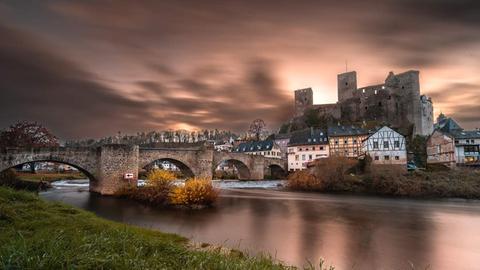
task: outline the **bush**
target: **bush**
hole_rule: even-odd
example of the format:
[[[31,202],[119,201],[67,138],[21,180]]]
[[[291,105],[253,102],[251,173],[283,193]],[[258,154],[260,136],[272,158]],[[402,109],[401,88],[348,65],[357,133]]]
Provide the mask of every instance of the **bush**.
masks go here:
[[[343,157],[331,157],[329,158],[321,159],[316,162],[313,172],[315,176],[318,180],[322,182],[323,189],[331,191],[338,190],[337,186],[343,182],[346,178],[346,173],[354,167],[356,166],[357,161],[355,160]]]
[[[147,184],[142,187],[133,186],[133,185],[125,187],[116,193],[117,196],[127,197],[128,198],[157,205],[164,205],[168,203],[169,194],[172,190],[174,186],[173,182],[176,178],[175,174],[172,172],[164,170],[155,169],[147,173]]]
[[[192,178],[187,180],[183,186],[175,187],[170,195],[170,203],[177,205],[192,206],[201,205],[212,205],[216,200],[218,196],[218,190],[214,188],[211,181],[207,179],[196,178]]]
[[[176,179],[176,177],[175,173],[165,170],[155,169],[147,173],[147,185],[150,186],[167,186],[172,185],[172,181]]]
[[[323,186],[321,181],[317,179],[314,175],[307,171],[298,171],[289,175],[287,179],[287,188],[295,190],[312,191],[321,191],[323,190]]]

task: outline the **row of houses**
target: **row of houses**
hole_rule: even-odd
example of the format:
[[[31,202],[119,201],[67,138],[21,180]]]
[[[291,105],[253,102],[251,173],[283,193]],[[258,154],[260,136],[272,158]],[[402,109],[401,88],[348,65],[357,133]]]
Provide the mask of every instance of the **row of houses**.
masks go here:
[[[329,128],[327,132],[312,129],[298,133],[293,135],[288,145],[287,158],[289,172],[305,169],[309,163],[315,160],[332,156],[341,156],[351,158],[357,158],[369,155],[372,159],[373,164],[407,165],[407,153],[406,149],[405,136],[386,126],[380,128],[374,131],[367,130],[353,126],[337,126]]]
[[[353,126],[333,126],[326,131],[319,129],[311,129],[305,130],[291,134],[289,138],[280,136],[273,139],[259,142],[248,142],[242,143],[232,151],[255,155],[261,155],[273,158],[284,158],[288,163],[288,170],[293,171],[305,169],[309,163],[315,160],[332,156],[342,156],[350,158],[356,158],[369,154],[372,158],[374,163],[379,164],[389,164],[406,165],[406,148],[405,137],[401,134],[390,128],[385,126],[373,132],[365,129]]]
[[[461,127],[452,119],[441,114],[437,120],[434,131],[427,141],[427,164],[442,164],[450,167],[454,167],[458,165],[476,166],[480,166],[480,130],[465,130]]]
[[[369,155],[372,159],[373,164],[396,165],[406,166],[408,160],[407,155],[407,141],[404,135],[387,126],[373,130],[369,130],[354,126],[338,125],[330,127],[326,130],[316,129],[309,129],[288,134],[276,134],[273,138],[263,141],[242,142],[236,145],[230,143],[231,151],[254,155],[262,155],[266,157],[283,159],[287,161],[289,171],[295,171],[305,169],[309,163],[315,160],[332,156],[341,156],[351,158],[357,158]],[[452,167],[458,165],[480,165],[480,130],[463,130],[452,118],[448,118],[441,114],[437,119],[433,133],[428,137],[426,146],[427,164],[434,164],[439,163]],[[227,150],[220,143],[217,150]]]

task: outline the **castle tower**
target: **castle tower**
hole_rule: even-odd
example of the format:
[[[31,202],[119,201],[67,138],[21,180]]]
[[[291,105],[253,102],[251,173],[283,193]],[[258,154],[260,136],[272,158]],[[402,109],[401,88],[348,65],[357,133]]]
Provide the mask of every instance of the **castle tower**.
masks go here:
[[[350,71],[352,72],[349,72],[338,74],[337,79],[337,87],[338,101],[340,102],[353,97],[353,94],[356,89],[357,91],[357,83],[356,72],[354,71]]]
[[[303,89],[295,90],[295,117],[300,117],[304,115],[305,110],[313,105],[313,90],[310,88],[307,88]]]

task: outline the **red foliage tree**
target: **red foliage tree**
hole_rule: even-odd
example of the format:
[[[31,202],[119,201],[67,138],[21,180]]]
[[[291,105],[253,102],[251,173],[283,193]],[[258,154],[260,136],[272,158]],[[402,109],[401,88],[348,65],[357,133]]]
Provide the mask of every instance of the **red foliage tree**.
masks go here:
[[[6,130],[0,132],[0,148],[15,147],[55,147],[59,146],[57,137],[52,134],[48,129],[39,124],[35,122],[19,122],[13,125],[12,125]]]

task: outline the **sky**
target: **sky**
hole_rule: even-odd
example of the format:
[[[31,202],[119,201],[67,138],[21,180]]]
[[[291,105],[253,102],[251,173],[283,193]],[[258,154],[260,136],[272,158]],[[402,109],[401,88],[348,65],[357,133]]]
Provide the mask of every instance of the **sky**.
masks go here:
[[[21,120],[39,121],[61,138],[72,139],[152,130],[217,128],[238,131],[246,130],[253,119],[262,118],[272,131],[291,117],[293,110],[293,90],[312,86],[314,93],[314,103],[336,103],[336,75],[347,70],[356,70],[359,87],[383,82],[390,71],[399,73],[412,69],[420,71],[421,92],[432,97],[436,115],[441,112],[455,118],[463,128],[480,128],[480,0],[373,0],[297,1],[270,0],[214,1],[127,0],[105,1],[30,1],[0,1],[0,129]]]

